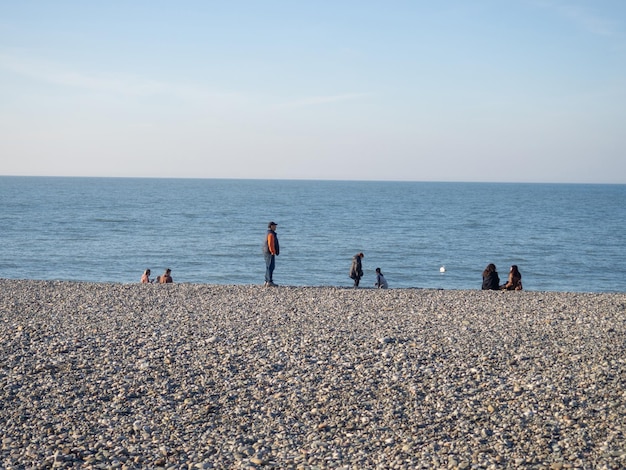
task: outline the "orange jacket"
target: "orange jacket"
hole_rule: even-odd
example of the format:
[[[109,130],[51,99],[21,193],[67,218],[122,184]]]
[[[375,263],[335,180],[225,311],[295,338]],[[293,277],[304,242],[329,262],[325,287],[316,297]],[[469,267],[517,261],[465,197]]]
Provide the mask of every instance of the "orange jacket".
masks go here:
[[[267,238],[267,244],[270,254],[274,255],[278,255],[279,253],[279,247],[278,240],[276,234],[272,231],[268,231]]]

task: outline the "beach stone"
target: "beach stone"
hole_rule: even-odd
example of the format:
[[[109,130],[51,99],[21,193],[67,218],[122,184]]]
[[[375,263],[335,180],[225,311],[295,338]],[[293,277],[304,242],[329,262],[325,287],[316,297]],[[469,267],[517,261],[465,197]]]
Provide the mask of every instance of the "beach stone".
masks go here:
[[[270,290],[257,286],[220,286],[175,284],[163,289],[132,285],[0,279],[0,420],[2,427],[0,466],[8,468],[304,468],[504,468],[622,468],[626,460],[626,394],[618,378],[626,376],[625,294],[604,294],[524,292],[519,295],[488,295],[480,291],[443,291],[423,289],[368,289],[283,287]]]

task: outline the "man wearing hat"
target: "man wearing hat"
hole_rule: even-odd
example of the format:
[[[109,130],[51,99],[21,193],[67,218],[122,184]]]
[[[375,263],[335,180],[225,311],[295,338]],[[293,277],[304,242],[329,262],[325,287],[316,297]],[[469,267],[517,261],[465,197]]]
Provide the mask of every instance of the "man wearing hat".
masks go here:
[[[273,273],[275,266],[275,256],[279,255],[279,244],[276,231],[277,224],[273,221],[268,224],[267,236],[263,245],[263,251],[266,264],[265,287],[269,287],[276,286],[273,281]]]

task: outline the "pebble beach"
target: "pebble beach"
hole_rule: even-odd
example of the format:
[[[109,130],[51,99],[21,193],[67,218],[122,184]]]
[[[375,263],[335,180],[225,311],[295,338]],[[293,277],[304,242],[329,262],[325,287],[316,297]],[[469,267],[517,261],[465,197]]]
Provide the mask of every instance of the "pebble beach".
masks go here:
[[[105,468],[388,469],[445,468],[617,469],[626,467],[626,293],[614,294],[407,289],[371,289],[182,284],[156,285],[17,280],[0,280],[0,468]]]

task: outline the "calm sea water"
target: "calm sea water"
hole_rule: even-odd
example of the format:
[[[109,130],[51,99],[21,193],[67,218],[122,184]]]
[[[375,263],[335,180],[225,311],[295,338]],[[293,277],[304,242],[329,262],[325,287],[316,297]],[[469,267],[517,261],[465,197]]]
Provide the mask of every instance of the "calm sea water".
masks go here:
[[[626,292],[626,185],[510,184],[459,183],[153,179],[0,177],[0,277],[16,279],[72,280],[137,283],[144,269],[150,267],[154,276],[170,266],[175,282],[222,284],[263,284],[265,266],[260,246],[269,220],[277,221],[281,250],[274,277],[278,285],[351,286],[348,272],[353,254],[364,251],[362,286],[373,286],[376,266],[381,268],[391,287],[411,287],[457,289],[480,289],[482,269],[490,262],[496,263],[503,283],[511,263],[519,266],[526,290],[596,292]]]

